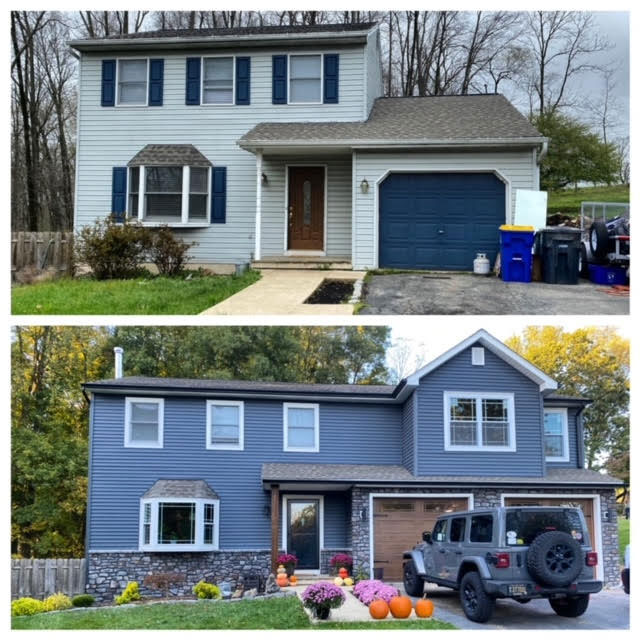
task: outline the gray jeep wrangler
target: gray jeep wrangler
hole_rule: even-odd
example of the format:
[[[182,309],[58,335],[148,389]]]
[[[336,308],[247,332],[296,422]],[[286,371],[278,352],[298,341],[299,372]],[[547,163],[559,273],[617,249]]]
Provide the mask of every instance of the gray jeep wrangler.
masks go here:
[[[465,615],[474,622],[486,622],[492,617],[496,598],[511,598],[524,604],[534,598],[546,598],[557,615],[576,618],[587,610],[590,594],[600,592],[603,583],[594,578],[594,569],[598,561],[596,552],[591,549],[587,526],[581,509],[572,507],[518,507],[494,508],[447,514],[437,519],[432,532],[423,532],[423,542],[403,554],[404,587],[408,595],[419,597],[423,595],[426,582],[458,590]]]

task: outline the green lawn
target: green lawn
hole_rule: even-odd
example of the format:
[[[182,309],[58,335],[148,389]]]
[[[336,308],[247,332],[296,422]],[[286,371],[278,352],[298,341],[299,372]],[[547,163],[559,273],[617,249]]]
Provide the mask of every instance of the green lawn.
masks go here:
[[[629,203],[629,186],[625,185],[616,185],[609,187],[595,187],[579,188],[577,191],[573,189],[569,189],[553,192],[549,192],[547,210],[548,214],[558,213],[571,214],[579,214],[582,201],[601,202],[612,202]]]
[[[109,280],[99,281],[86,277],[72,278],[12,287],[12,314],[98,314],[102,315],[117,314],[196,314],[218,303],[258,280],[260,276],[259,272],[249,270],[240,276],[212,276],[193,273],[190,279],[152,276],[128,280]]]
[[[412,620],[408,621],[394,620],[379,622],[346,623],[330,622],[315,624],[310,622],[298,598],[246,601],[227,603],[206,601],[190,604],[186,603],[141,605],[118,608],[97,608],[80,611],[71,611],[12,618],[12,629],[148,629],[152,630],[185,629],[368,629],[374,628],[405,629],[456,629],[453,625],[435,620]]]
[[[618,519],[619,548],[620,560],[624,563],[624,555],[626,546],[629,544],[630,538],[630,521],[623,516],[619,516]]]

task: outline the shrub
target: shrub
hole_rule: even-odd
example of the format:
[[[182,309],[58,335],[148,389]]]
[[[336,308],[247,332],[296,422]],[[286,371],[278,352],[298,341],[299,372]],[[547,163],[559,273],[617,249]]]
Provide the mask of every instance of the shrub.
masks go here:
[[[193,587],[193,592],[197,597],[199,599],[221,599],[221,592],[219,588],[215,585],[206,582],[202,580]]]
[[[63,593],[59,592],[47,597],[44,601],[44,606],[46,611],[50,611],[63,610],[68,609],[72,607],[72,602],[70,598]]]
[[[165,598],[169,596],[169,590],[171,585],[180,583],[185,581],[187,577],[183,574],[167,572],[169,573],[159,573],[147,575],[143,581],[143,585],[155,590],[162,590]]]
[[[92,226],[83,227],[77,235],[74,244],[76,262],[85,263],[92,269],[94,277],[99,280],[118,278],[130,278],[140,275],[143,263],[151,246],[152,238],[150,230],[136,223],[127,222],[119,224],[110,219],[96,221]]]
[[[127,604],[132,601],[136,600],[140,600],[139,586],[137,582],[129,582],[124,590],[120,596],[116,596],[115,601],[117,605]]]
[[[368,606],[372,601],[380,599],[389,603],[392,598],[398,595],[398,590],[394,587],[377,580],[362,580],[357,583],[353,590],[354,595],[364,604]]]
[[[18,616],[33,615],[45,612],[45,606],[43,602],[29,597],[25,597],[16,600],[11,603],[11,616]]]
[[[74,607],[89,607],[93,605],[95,601],[94,597],[88,594],[81,594],[72,598],[72,603]]]
[[[162,226],[156,230],[151,235],[151,241],[149,251],[149,259],[157,268],[160,275],[171,276],[179,275],[182,271],[188,260],[188,250],[197,243],[188,243],[175,236],[170,228],[166,226]]]

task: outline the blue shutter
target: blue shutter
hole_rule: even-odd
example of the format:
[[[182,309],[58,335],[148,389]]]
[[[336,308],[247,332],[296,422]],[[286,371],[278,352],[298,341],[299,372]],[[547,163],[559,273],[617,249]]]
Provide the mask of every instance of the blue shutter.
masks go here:
[[[163,106],[163,83],[164,61],[163,59],[151,59],[149,62],[149,106]]]
[[[226,167],[213,167],[212,172],[211,215],[211,223],[226,223],[226,179],[227,171]]]
[[[324,54],[324,103],[331,104],[335,104],[339,102],[339,54]]]
[[[250,57],[236,57],[236,105],[250,105]]]
[[[274,55],[272,58],[272,104],[287,104],[287,55]]]
[[[124,215],[126,211],[127,177],[128,167],[113,167],[112,176],[112,199],[111,212],[116,220],[121,222],[124,221]]]
[[[116,64],[116,60],[102,60],[102,78],[101,101],[101,106],[115,106],[115,86]]]
[[[201,60],[198,56],[197,58],[186,58],[186,105],[200,105],[200,87],[201,65]]]

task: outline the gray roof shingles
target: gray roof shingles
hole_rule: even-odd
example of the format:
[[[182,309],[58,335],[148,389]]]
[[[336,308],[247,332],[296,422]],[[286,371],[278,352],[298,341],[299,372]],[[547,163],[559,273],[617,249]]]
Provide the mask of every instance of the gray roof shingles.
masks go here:
[[[160,479],[154,483],[150,489],[143,495],[143,498],[193,498],[216,499],[220,496],[203,480],[167,479]]]
[[[128,167],[143,166],[182,166],[209,167],[213,165],[196,147],[190,144],[148,144],[131,159],[128,163]]]
[[[267,482],[271,481],[288,482],[318,482],[419,484],[484,484],[563,485],[614,486],[622,484],[618,479],[592,470],[572,468],[549,468],[545,477],[448,475],[428,476],[414,476],[402,465],[384,465],[289,463],[265,463],[262,467],[262,481]]]
[[[260,123],[238,140],[240,146],[255,146],[286,141],[305,143],[339,141],[349,141],[354,143],[381,142],[452,141],[485,141],[517,139],[528,139],[537,144],[542,138],[542,134],[501,94],[481,94],[477,95],[387,98],[377,98],[368,120],[364,122],[286,123]]]

